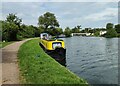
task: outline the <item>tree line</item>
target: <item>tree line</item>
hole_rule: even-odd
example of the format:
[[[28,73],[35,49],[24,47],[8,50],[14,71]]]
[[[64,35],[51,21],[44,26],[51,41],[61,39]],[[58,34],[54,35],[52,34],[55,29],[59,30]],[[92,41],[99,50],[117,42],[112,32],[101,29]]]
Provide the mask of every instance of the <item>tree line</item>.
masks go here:
[[[59,24],[54,15],[54,14],[48,12],[46,13],[45,14],[40,16],[38,19],[38,26],[30,25],[28,25],[22,24],[22,19],[20,19],[20,18],[16,16],[16,14],[11,13],[7,15],[6,20],[0,20],[0,36],[2,40],[3,42],[3,40],[8,41],[12,41],[21,40],[25,38],[39,37],[40,35],[40,33],[45,32],[46,32],[52,35],[53,36],[54,36],[58,35],[63,34],[63,29],[61,28],[59,28]]]
[[[120,24],[113,25],[115,24],[111,23],[107,23],[106,26],[106,28],[95,28],[91,29],[93,28],[88,28],[82,29],[80,25],[77,26],[71,29],[68,27],[65,28],[64,34],[68,37],[72,36],[71,35],[71,33],[91,33],[92,36],[100,36],[108,38],[116,37],[120,37]],[[106,31],[106,33],[102,35],[100,35],[100,31]]]
[[[111,23],[107,23],[106,26],[106,28],[97,28],[91,29],[93,28],[87,28],[83,29],[82,30],[81,25],[78,25],[73,28],[66,27],[64,31],[63,30],[63,29],[58,26],[60,26],[58,20],[57,20],[55,15],[53,13],[47,12],[46,13],[40,16],[39,15],[38,22],[38,26],[30,25],[26,25],[22,23],[22,19],[20,19],[20,18],[16,16],[16,14],[11,13],[7,15],[6,20],[0,20],[0,28],[3,28],[1,29],[0,30],[0,35],[1,39],[7,41],[11,41],[22,40],[24,38],[39,37],[40,33],[45,32],[51,34],[53,36],[60,36],[58,35],[63,34],[67,37],[70,37],[71,35],[71,33],[94,33],[94,36],[100,36],[99,32],[101,31],[105,31],[106,29],[107,33],[101,36],[108,37],[120,37],[120,24],[115,25]]]
[[[2,28],[0,32],[2,33],[2,38],[1,36],[2,40],[8,41],[12,41],[21,40],[24,38],[27,38],[36,36],[37,35],[39,31],[38,28],[32,25],[28,25],[22,24],[22,19],[18,18],[15,14],[10,14],[5,18],[7,19],[3,21],[2,19],[0,22],[0,28]]]

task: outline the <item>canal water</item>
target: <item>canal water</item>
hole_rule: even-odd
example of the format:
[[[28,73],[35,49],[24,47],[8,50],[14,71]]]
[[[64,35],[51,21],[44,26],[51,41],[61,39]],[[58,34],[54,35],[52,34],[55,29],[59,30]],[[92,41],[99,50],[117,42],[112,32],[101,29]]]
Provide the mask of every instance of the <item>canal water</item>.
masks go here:
[[[66,67],[77,75],[84,79],[88,81],[88,83],[93,84],[118,84],[118,38],[112,38],[94,37],[85,37],[75,36],[70,38],[66,38],[62,39],[65,41],[67,51],[66,52]]]

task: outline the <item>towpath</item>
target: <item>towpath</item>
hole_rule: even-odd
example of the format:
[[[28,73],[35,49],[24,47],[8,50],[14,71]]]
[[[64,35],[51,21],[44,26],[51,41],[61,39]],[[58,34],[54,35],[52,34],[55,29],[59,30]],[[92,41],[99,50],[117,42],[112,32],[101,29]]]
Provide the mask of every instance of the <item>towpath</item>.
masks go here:
[[[25,42],[31,39],[32,38],[21,41],[13,43],[1,49],[0,50],[0,56],[1,54],[0,59],[0,85],[3,84],[19,84],[20,83],[19,78],[19,70],[18,63],[17,54],[20,46]]]

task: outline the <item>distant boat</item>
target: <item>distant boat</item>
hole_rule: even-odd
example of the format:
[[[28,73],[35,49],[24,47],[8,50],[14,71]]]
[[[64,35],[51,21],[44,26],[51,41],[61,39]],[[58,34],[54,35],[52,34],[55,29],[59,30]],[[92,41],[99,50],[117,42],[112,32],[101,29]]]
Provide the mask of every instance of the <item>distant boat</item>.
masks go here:
[[[58,38],[65,38],[66,36],[62,34],[58,36],[56,37]]]

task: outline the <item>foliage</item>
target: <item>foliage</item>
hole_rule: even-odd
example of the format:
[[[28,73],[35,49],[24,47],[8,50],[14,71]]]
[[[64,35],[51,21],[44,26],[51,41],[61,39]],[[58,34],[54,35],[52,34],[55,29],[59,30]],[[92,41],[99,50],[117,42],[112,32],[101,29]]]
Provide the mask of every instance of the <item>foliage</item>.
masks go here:
[[[2,25],[2,33],[3,35],[2,40],[11,41],[13,41],[17,40],[17,34],[20,27],[20,25],[22,21],[22,20],[17,17],[16,15],[11,13],[11,14],[8,15],[5,21],[1,21]]]
[[[17,35],[18,29],[19,27],[13,23],[11,23],[7,22],[9,23],[5,22],[2,24],[2,37],[3,35],[2,40],[10,41],[14,41],[17,40]]]
[[[38,27],[34,27],[35,31],[35,37],[39,37],[40,35],[40,33],[44,32],[44,28],[40,26]]]
[[[100,31],[95,31],[94,36],[100,36]]]
[[[118,37],[120,37],[120,33],[118,33]]]
[[[118,25],[115,25],[115,29],[117,33],[120,33],[120,24],[116,24]]]
[[[45,53],[39,45],[39,39],[34,39],[32,40],[31,40],[25,43],[20,47],[18,55],[19,59],[19,65],[21,72],[22,77],[23,75],[22,82],[24,84],[83,84],[81,85],[86,84],[85,86],[89,86],[88,85],[85,80],[81,79],[74,74],[69,71],[69,70],[62,66],[52,58]]]
[[[65,36],[67,37],[71,37],[71,33],[72,33],[69,27],[66,27],[64,33]]]
[[[116,33],[115,29],[111,28],[109,30],[108,28],[106,35],[104,36],[108,38],[117,37],[117,31]]]
[[[0,41],[2,41],[2,22],[4,21],[0,21]]]
[[[96,31],[94,29],[90,29],[89,32],[90,33],[94,33]]]
[[[117,37],[117,33],[113,27],[114,27],[114,24],[110,23],[107,23],[106,27],[107,31],[107,34],[106,32],[105,37],[109,38],[116,37]]]
[[[85,33],[90,33],[88,32],[92,29],[90,28],[85,28]]]
[[[15,41],[10,41],[12,42],[0,42],[0,48],[2,48],[14,42]]]
[[[40,16],[38,20],[38,25],[44,27],[45,31],[48,31],[48,28],[51,28],[52,29],[56,27],[59,27],[59,24],[54,14],[49,12],[44,13],[46,14]]]
[[[113,28],[114,25],[111,23],[107,23],[106,28],[106,29],[110,29]]]
[[[1,29],[0,30],[0,39],[7,41],[11,41],[22,40],[23,38],[38,37],[40,36],[40,33],[45,32],[46,32],[52,35],[53,36],[57,36],[63,34],[67,35],[66,36],[66,37],[70,37],[71,35],[71,33],[80,33],[78,32],[85,33],[94,33],[96,37],[97,36],[100,36],[99,32],[102,31],[106,31],[107,29],[107,34],[102,35],[105,37],[116,37],[116,36],[120,37],[119,35],[120,31],[120,24],[115,25],[111,23],[107,23],[106,25],[106,29],[104,28],[95,28],[93,29],[89,28],[89,27],[82,30],[81,29],[81,25],[77,25],[77,26],[71,29],[68,27],[66,28],[64,32],[63,32],[62,28],[59,28],[59,23],[56,18],[54,14],[49,12],[46,12],[46,13],[40,16],[38,20],[38,23],[39,27],[38,27],[31,25],[26,25],[21,23],[22,21],[22,19],[18,18],[15,13],[14,15],[13,13],[12,13],[7,16],[5,21],[0,21],[0,28],[3,28]],[[113,30],[114,29],[116,30]]]
[[[37,28],[32,25],[30,25],[28,26],[23,24],[22,26],[21,24],[21,28],[18,34],[19,35],[23,37],[24,38],[28,38],[36,36],[35,35],[35,28]]]
[[[18,25],[20,28],[20,25],[22,21],[22,20],[18,18],[15,14],[12,13],[8,15],[6,19],[7,19],[6,22],[13,23],[16,25]]]
[[[0,30],[0,38],[2,38],[2,40],[8,41],[12,41],[21,40],[25,38],[36,37],[37,37],[41,34],[40,33],[44,31],[43,27],[37,27],[32,25],[28,25],[22,24],[21,25],[22,19],[18,18],[15,14],[12,13],[7,16],[5,21],[0,21],[0,28],[3,28],[1,29]]]
[[[48,31],[50,35],[51,34],[53,36],[57,36],[63,33],[63,32],[62,28],[57,28],[53,29],[49,29]]]
[[[80,28],[81,30],[80,26],[81,27],[79,24],[78,26],[73,28],[72,31],[72,33],[80,33]]]

